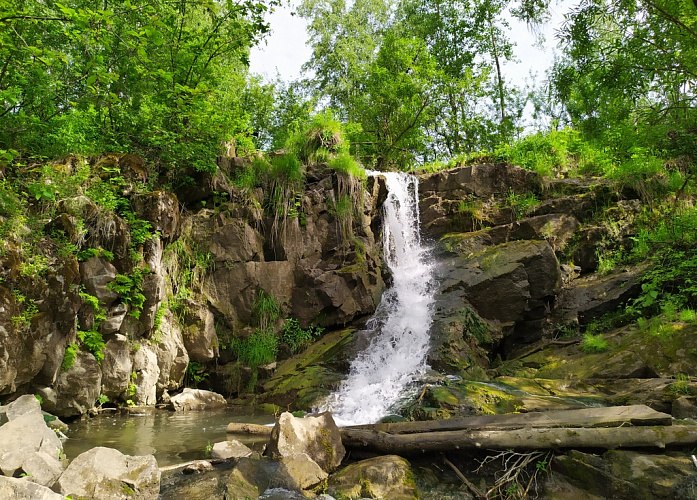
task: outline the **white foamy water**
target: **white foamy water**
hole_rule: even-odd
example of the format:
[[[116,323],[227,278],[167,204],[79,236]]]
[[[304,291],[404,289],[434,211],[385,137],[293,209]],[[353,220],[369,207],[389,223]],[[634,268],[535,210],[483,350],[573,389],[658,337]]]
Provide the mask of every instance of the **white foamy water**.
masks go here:
[[[338,425],[352,425],[376,422],[390,412],[415,377],[427,369],[426,358],[428,349],[433,300],[432,265],[428,256],[428,249],[422,246],[419,235],[418,180],[409,174],[372,172],[368,175],[384,175],[387,180],[388,196],[386,201],[383,227],[384,259],[391,271],[393,282],[391,287],[385,292],[373,318],[366,325],[368,335],[371,339],[370,346],[352,362],[349,375],[337,392],[329,396],[319,410],[330,410]]]

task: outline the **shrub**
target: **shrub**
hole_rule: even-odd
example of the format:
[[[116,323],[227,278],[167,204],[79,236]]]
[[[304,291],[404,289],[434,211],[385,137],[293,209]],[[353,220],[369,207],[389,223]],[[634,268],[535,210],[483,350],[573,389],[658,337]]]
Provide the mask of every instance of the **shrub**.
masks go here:
[[[518,194],[514,192],[510,187],[505,204],[513,209],[516,219],[520,219],[528,215],[539,203],[539,201],[534,193],[530,192],[525,194]]]
[[[580,346],[580,350],[587,354],[596,353],[600,353],[605,351],[609,348],[607,341],[603,338],[602,334],[594,335],[590,333],[585,333],[583,339]]]
[[[106,348],[105,342],[101,334],[95,328],[85,331],[78,331],[77,334],[80,340],[94,356],[99,364],[104,357],[104,351]]]
[[[292,153],[288,153],[283,155],[272,158],[271,163],[271,174],[275,181],[281,179],[290,182],[300,182],[304,181],[304,171],[301,163],[298,157]]]
[[[238,361],[250,367],[255,368],[262,364],[271,362],[275,360],[278,350],[278,338],[272,330],[268,329],[267,330],[257,329],[248,339],[232,339],[231,344],[232,351],[237,355]]]
[[[344,138],[343,128],[341,123],[335,116],[331,110],[326,110],[313,116],[309,124],[301,130],[293,134],[288,140],[286,147],[303,161],[308,162],[315,158],[316,153],[322,150],[326,150],[330,155],[335,154],[347,148],[347,144]],[[326,153],[320,153],[322,157]]]
[[[316,327],[312,324],[306,329],[301,328],[297,320],[298,319],[290,318],[286,320],[281,336],[282,340],[288,345],[293,353],[299,352],[305,345],[321,335],[325,330],[321,327]]]

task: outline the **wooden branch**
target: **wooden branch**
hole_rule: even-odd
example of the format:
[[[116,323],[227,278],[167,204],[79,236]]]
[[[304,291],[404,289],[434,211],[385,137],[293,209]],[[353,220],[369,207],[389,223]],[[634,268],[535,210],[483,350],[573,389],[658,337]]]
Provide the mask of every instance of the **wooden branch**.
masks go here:
[[[368,450],[386,454],[410,455],[430,452],[457,451],[472,449],[501,449],[526,450],[563,449],[567,448],[580,449],[655,448],[662,449],[672,446],[695,446],[697,442],[697,426],[657,426],[653,427],[587,428],[528,428],[508,430],[497,430],[473,431],[469,430],[412,434],[389,434],[384,432],[365,430],[342,430],[342,442],[347,449]]]
[[[28,20],[47,21],[51,21],[70,22],[71,20],[67,18],[59,17],[45,17],[41,16],[21,15],[15,15],[13,16],[7,16],[0,19],[0,23],[5,23],[9,21],[16,20]]]
[[[483,500],[487,500],[487,496],[483,493],[472,483],[467,479],[457,467],[444,456],[442,456],[443,462],[450,467],[457,476],[467,487],[473,493],[475,497]]]

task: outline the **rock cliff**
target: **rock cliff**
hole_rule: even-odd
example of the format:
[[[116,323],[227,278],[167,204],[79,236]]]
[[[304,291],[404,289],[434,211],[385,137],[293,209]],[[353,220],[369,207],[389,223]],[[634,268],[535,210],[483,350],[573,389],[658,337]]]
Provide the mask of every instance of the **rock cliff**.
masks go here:
[[[338,327],[373,312],[384,288],[380,256],[380,209],[386,192],[380,177],[354,182],[325,165],[317,167],[293,197],[293,211],[281,217],[265,208],[269,196],[260,189],[239,189],[230,180],[252,162],[245,158],[221,158],[216,174],[194,173],[189,185],[167,190],[163,179],[134,155],[110,154],[94,158],[69,157],[64,163],[45,165],[35,182],[56,186],[56,191],[35,200],[23,210],[0,210],[3,238],[0,254],[0,398],[7,401],[23,393],[41,394],[46,409],[60,416],[77,416],[104,402],[153,405],[163,394],[195,381],[200,368],[213,375],[205,381],[234,394],[240,381],[230,382],[229,374],[239,372],[232,349],[255,333],[255,305],[260,295],[274,301],[280,311],[270,328],[278,332],[282,318],[295,318],[299,327]],[[357,195],[351,214],[341,213],[335,208],[349,183]],[[81,177],[83,185],[70,185],[70,177]],[[9,179],[21,186],[21,178]]]

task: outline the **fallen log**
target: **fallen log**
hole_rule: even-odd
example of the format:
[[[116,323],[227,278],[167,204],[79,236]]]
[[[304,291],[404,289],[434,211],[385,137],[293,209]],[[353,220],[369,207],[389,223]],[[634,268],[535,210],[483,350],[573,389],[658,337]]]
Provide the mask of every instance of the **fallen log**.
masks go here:
[[[412,455],[420,453],[474,449],[493,449],[538,450],[572,448],[577,449],[590,448],[605,449],[628,448],[657,448],[661,449],[671,446],[689,445],[693,446],[697,444],[697,426],[639,426],[633,427],[589,428],[529,428],[502,430],[468,430],[429,432],[414,434],[390,434],[382,431],[342,428],[342,442],[347,449],[368,450],[384,454]]]
[[[232,422],[227,425],[226,433],[231,434],[248,434],[266,436],[270,436],[273,428],[272,426],[268,426],[257,424]]]
[[[639,426],[654,425],[671,425],[672,419],[671,415],[657,411],[645,405],[621,406],[540,412],[463,417],[443,420],[362,425],[346,427],[343,430],[374,430],[392,434],[404,434],[461,430],[481,430],[512,429],[530,427],[543,427],[547,428],[562,427],[574,428],[579,427],[617,427],[627,425]]]

